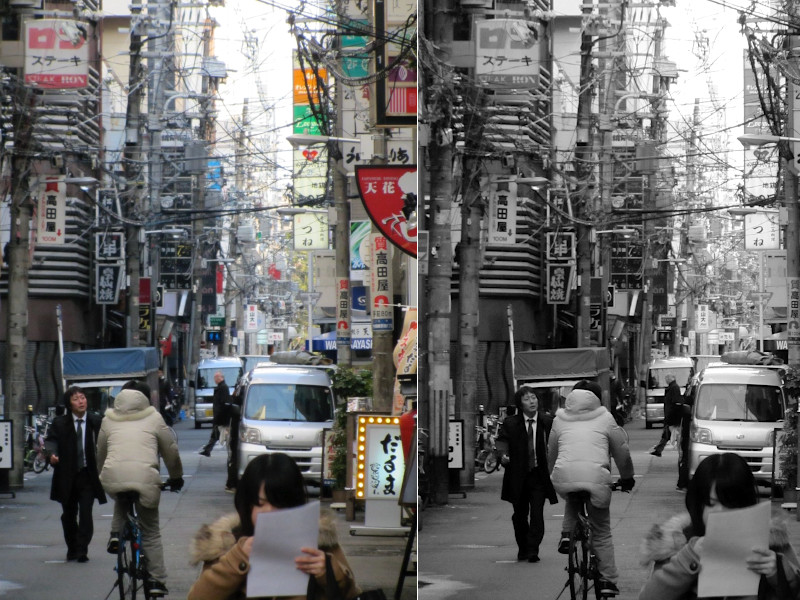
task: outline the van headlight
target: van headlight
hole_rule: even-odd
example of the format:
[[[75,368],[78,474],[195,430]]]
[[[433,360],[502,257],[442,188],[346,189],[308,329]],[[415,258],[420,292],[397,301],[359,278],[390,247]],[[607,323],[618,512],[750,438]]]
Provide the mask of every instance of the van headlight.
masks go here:
[[[714,444],[712,430],[705,428],[697,428],[693,427],[690,433],[690,437],[691,441],[698,443],[705,444]]]
[[[766,442],[766,447],[773,447],[775,440],[775,433],[774,429],[768,432]]]
[[[250,427],[246,427],[241,431],[240,438],[242,442],[254,444],[262,444],[261,438],[260,429]]]

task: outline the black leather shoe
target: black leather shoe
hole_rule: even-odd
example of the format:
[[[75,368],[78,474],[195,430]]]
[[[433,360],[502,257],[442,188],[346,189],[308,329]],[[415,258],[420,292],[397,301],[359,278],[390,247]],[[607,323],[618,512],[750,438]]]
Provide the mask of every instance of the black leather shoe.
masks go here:
[[[198,453],[203,456],[210,457],[211,453],[211,451],[209,450],[202,450]]]
[[[528,562],[531,563],[535,563],[540,561],[540,559],[538,555],[530,555],[528,558]]]
[[[661,452],[654,449],[649,452],[652,455],[657,457],[661,457]]]
[[[84,563],[89,562],[89,557],[85,554],[78,556],[77,561],[79,563]]]
[[[78,559],[79,558],[79,554],[75,552],[68,552],[66,558],[67,561],[74,561]]]
[[[528,554],[527,552],[523,552],[519,551],[517,556],[517,560],[521,562],[525,562],[528,558]]]

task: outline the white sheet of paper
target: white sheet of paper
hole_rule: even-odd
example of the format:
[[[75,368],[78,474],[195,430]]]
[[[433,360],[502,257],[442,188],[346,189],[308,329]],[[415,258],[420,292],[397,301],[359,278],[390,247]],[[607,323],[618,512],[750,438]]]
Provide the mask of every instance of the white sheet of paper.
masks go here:
[[[320,501],[313,501],[299,507],[257,514],[254,541],[250,557],[250,569],[247,579],[247,597],[293,596],[306,594],[310,576],[296,569],[295,558],[301,555],[300,547],[317,548],[320,510]]]
[[[754,546],[768,547],[771,506],[769,502],[762,502],[753,506],[741,509],[711,513],[708,518],[705,537],[702,545],[701,566],[698,581],[698,597],[757,595],[760,576],[746,568],[745,558],[751,554]]]

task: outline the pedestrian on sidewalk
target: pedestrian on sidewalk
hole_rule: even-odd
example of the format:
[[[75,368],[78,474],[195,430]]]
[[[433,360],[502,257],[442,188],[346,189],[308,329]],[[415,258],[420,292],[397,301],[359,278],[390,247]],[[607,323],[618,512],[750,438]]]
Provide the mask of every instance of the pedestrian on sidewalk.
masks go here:
[[[627,441],[627,435],[600,400],[602,389],[596,382],[582,380],[576,384],[566,399],[564,408],[558,410],[554,419],[548,447],[548,457],[552,481],[557,492],[566,502],[558,553],[568,554],[571,531],[575,525],[580,507],[575,499],[568,494],[585,490],[591,494],[586,507],[593,534],[593,546],[596,554],[600,579],[598,586],[601,595],[609,596],[619,594],[616,583],[618,579],[610,522],[611,482],[610,459],[612,455],[617,466],[623,491],[630,491],[634,486],[634,469]]]
[[[67,546],[67,561],[88,562],[88,547],[93,536],[92,508],[95,499],[101,504],[107,503],[106,497],[99,479],[95,450],[102,420],[102,416],[87,411],[87,400],[81,388],[74,385],[67,389],[63,397],[63,402],[67,410],[66,414],[55,417],[46,437],[45,444],[50,463],[54,466],[50,498],[61,503],[62,507],[61,519],[64,538]]]
[[[201,573],[189,591],[188,600],[232,600],[246,597],[247,576],[250,569],[250,554],[252,550],[257,518],[260,513],[301,506],[308,501],[303,476],[294,460],[282,453],[256,456],[246,467],[234,497],[235,513],[225,515],[210,525],[203,525],[194,537],[190,549],[191,564],[204,564]],[[335,524],[328,513],[320,516],[318,548],[299,547],[295,563],[297,569],[314,577],[318,587],[326,588],[326,553],[330,558],[333,574],[342,596],[346,600],[354,598],[361,593],[344,552],[338,542]],[[303,600],[304,594],[287,600]]]
[[[150,579],[143,582],[150,597],[161,597],[168,594],[166,586],[167,571],[165,566],[159,519],[159,507],[161,492],[160,457],[169,473],[169,486],[175,492],[183,486],[183,470],[176,439],[156,408],[150,402],[150,389],[145,383],[132,381],[125,384],[114,400],[114,406],[106,411],[97,444],[97,458],[101,481],[106,491],[115,499],[115,503],[107,549],[109,553],[116,554],[120,535],[129,511],[129,502],[118,496],[121,492],[134,491],[140,493],[136,508],[142,535],[142,544],[147,560]]]
[[[505,471],[502,486],[501,499],[512,504],[513,512],[512,521],[518,550],[517,561],[539,562],[539,548],[545,532],[543,512],[545,499],[554,505],[558,500],[549,476],[546,451],[553,418],[539,410],[539,400],[533,388],[523,385],[515,393],[514,400],[517,412],[503,421],[496,442]]]
[[[699,465],[689,484],[685,502],[688,513],[677,515],[660,525],[654,525],[641,545],[641,564],[651,569],[649,576],[639,595],[639,600],[696,600],[698,576],[703,567],[703,544],[709,513],[732,510],[755,505],[759,500],[757,485],[750,466],[742,457],[731,452],[708,456]],[[739,596],[740,600],[785,600],[796,599],[800,590],[800,568],[797,556],[789,541],[788,533],[784,524],[774,518],[770,525],[769,548],[753,546],[751,555],[739,567],[761,575],[758,596]]]
[[[681,424],[683,417],[683,397],[674,375],[668,373],[664,378],[668,384],[664,396],[664,422],[662,436],[659,442],[650,450],[650,454],[660,457],[665,446],[674,435],[677,443],[677,436],[679,435]]]
[[[220,438],[220,428],[229,425],[230,419],[230,406],[231,400],[229,388],[221,371],[217,371],[214,375],[214,380],[216,384],[213,394],[213,418],[212,429],[209,440],[199,453],[204,456],[209,457],[214,446]]]

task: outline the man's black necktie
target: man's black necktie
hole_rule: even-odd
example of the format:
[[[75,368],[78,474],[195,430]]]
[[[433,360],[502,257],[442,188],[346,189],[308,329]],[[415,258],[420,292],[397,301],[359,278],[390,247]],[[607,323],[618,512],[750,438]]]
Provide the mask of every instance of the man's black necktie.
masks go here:
[[[533,469],[536,465],[536,454],[534,434],[534,428],[535,418],[529,418],[528,421],[527,434],[528,438],[529,460],[529,468]]]
[[[77,419],[77,459],[78,469],[81,469],[85,467],[85,456],[84,452],[83,431],[82,427],[83,419]]]

